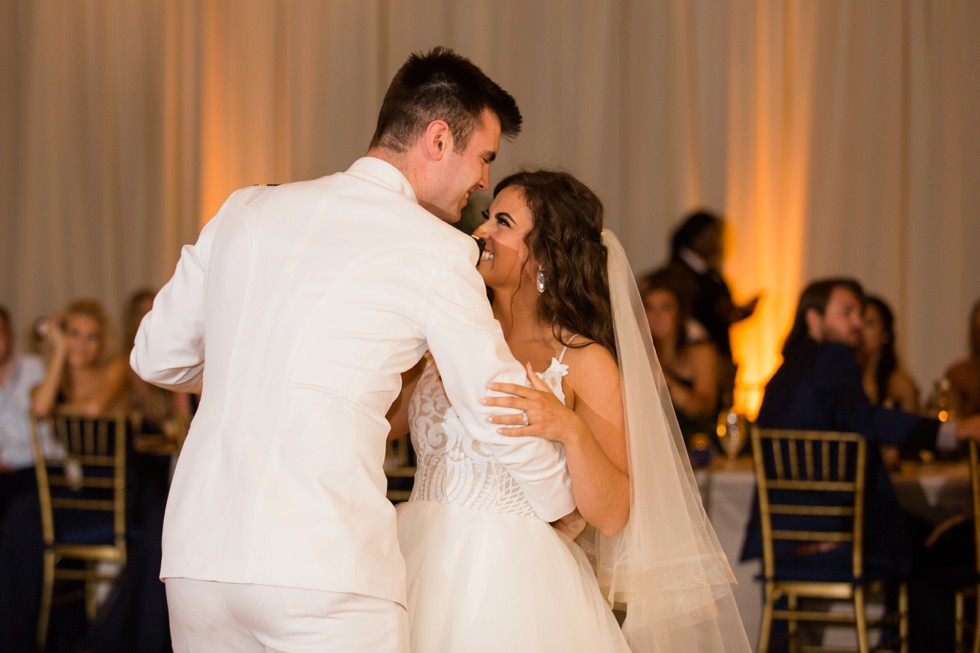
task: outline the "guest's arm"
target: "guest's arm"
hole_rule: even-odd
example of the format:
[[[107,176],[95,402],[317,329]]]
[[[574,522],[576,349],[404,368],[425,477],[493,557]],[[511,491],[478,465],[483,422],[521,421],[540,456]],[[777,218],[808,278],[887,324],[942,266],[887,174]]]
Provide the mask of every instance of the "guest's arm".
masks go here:
[[[733,324],[743,320],[753,315],[761,298],[761,294],[753,297],[746,303],[742,305],[732,305],[732,308],[730,316],[730,323]]]
[[[688,387],[675,381],[669,376],[665,376],[671,398],[675,409],[694,419],[707,416],[718,408],[719,380],[719,368],[717,351],[711,343],[706,342],[687,346],[686,352],[692,373],[693,387]]]
[[[815,393],[824,405],[834,429],[859,433],[874,443],[899,446],[906,451],[916,451],[936,448],[940,422],[902,411],[871,405],[863,391],[860,368],[852,350],[845,345],[827,344],[822,347],[814,368]]]
[[[954,420],[952,424],[957,439],[962,440],[980,440],[980,414]]]
[[[62,382],[67,354],[67,345],[61,325],[61,316],[54,316],[48,319],[45,340],[50,349],[50,354],[46,365],[44,378],[39,385],[32,389],[31,393],[32,411],[38,417],[42,418],[50,416],[54,411]]]

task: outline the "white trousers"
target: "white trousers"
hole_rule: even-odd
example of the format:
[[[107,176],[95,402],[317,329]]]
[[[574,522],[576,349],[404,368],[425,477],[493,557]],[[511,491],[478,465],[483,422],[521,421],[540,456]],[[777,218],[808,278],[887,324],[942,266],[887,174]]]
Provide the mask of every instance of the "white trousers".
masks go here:
[[[409,627],[405,608],[388,600],[360,595],[274,586],[226,583],[177,578],[166,579],[166,588],[174,653],[365,653],[409,653]]]

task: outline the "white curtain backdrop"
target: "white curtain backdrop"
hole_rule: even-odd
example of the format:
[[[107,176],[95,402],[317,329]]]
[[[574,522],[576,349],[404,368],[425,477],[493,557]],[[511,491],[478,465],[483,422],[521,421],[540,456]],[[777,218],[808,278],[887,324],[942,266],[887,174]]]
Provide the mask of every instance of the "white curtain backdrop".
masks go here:
[[[495,180],[520,165],[566,167],[596,189],[607,205],[607,225],[619,233],[637,271],[663,262],[669,232],[689,209],[704,206],[725,213],[730,226],[726,273],[739,299],[763,291],[759,313],[734,331],[742,401],[751,408],[773,368],[801,286],[818,275],[852,275],[889,300],[897,313],[900,354],[925,390],[966,347],[967,310],[980,291],[980,75],[980,4],[972,0],[532,0],[4,0],[0,10],[0,301],[10,307],[22,337],[33,317],[59,309],[76,296],[98,297],[118,316],[128,293],[141,286],[158,286],[168,278],[180,251],[232,190],[243,185],[313,178],[344,168],[366,149],[386,82],[409,53],[444,44],[460,50],[516,96],[526,118],[524,134],[505,145],[492,173]]]

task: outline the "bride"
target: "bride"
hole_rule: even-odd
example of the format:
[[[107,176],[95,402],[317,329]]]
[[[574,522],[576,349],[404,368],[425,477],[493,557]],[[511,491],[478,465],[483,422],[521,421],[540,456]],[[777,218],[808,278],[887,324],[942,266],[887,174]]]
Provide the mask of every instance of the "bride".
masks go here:
[[[645,321],[642,304],[622,248],[612,233],[602,230],[602,203],[587,187],[566,172],[535,171],[512,174],[497,185],[486,223],[474,233],[487,241],[478,268],[492,294],[493,312],[516,359],[527,363],[531,387],[492,383],[485,403],[521,411],[491,418],[505,435],[545,437],[565,455],[578,511],[554,526],[538,519],[514,480],[482,445],[465,433],[442,387],[437,367],[429,359],[417,380],[407,412],[419,466],[411,499],[398,507],[399,542],[406,561],[412,650],[423,653],[484,652],[749,651],[749,646],[730,591],[732,575],[701,504]],[[626,610],[621,629],[611,607]]]

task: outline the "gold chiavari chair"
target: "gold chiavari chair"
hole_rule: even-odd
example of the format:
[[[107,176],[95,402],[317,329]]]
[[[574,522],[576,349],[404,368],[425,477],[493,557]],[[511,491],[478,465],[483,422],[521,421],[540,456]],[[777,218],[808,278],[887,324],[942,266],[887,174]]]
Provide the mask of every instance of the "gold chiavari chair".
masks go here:
[[[869,622],[866,611],[868,594],[883,593],[888,584],[894,582],[898,590],[898,631],[901,652],[907,651],[907,586],[903,580],[871,575],[866,569],[863,555],[865,471],[867,442],[856,433],[753,429],[751,433],[762,529],[764,606],[758,646],[759,653],[769,651],[773,621],[787,621],[791,650],[799,650],[799,622],[853,625],[856,631],[858,648],[862,653],[869,651]],[[843,568],[814,570],[795,567],[785,553],[808,548],[818,551],[844,547],[843,554],[849,553],[850,564]],[[800,599],[816,599],[852,603],[851,612],[824,611],[801,606]],[[784,598],[786,608],[776,607]]]
[[[123,415],[92,418],[74,415],[57,415],[45,420],[33,419],[32,436],[35,455],[44,549],[42,600],[38,626],[38,642],[40,650],[44,649],[52,606],[55,601],[55,588],[58,581],[83,582],[86,612],[89,619],[96,617],[96,584],[112,580],[126,562],[126,438],[128,417]],[[41,431],[46,427],[60,450],[57,460],[46,460]],[[77,592],[57,596],[59,600],[77,599]]]
[[[980,443],[971,439],[969,443],[969,450],[974,538],[975,560],[975,574],[972,584],[962,587],[955,593],[955,639],[957,651],[971,650],[975,653],[980,653]],[[968,600],[972,600],[974,608],[972,619],[966,619],[966,605]],[[972,642],[966,646],[966,633],[972,634]]]

